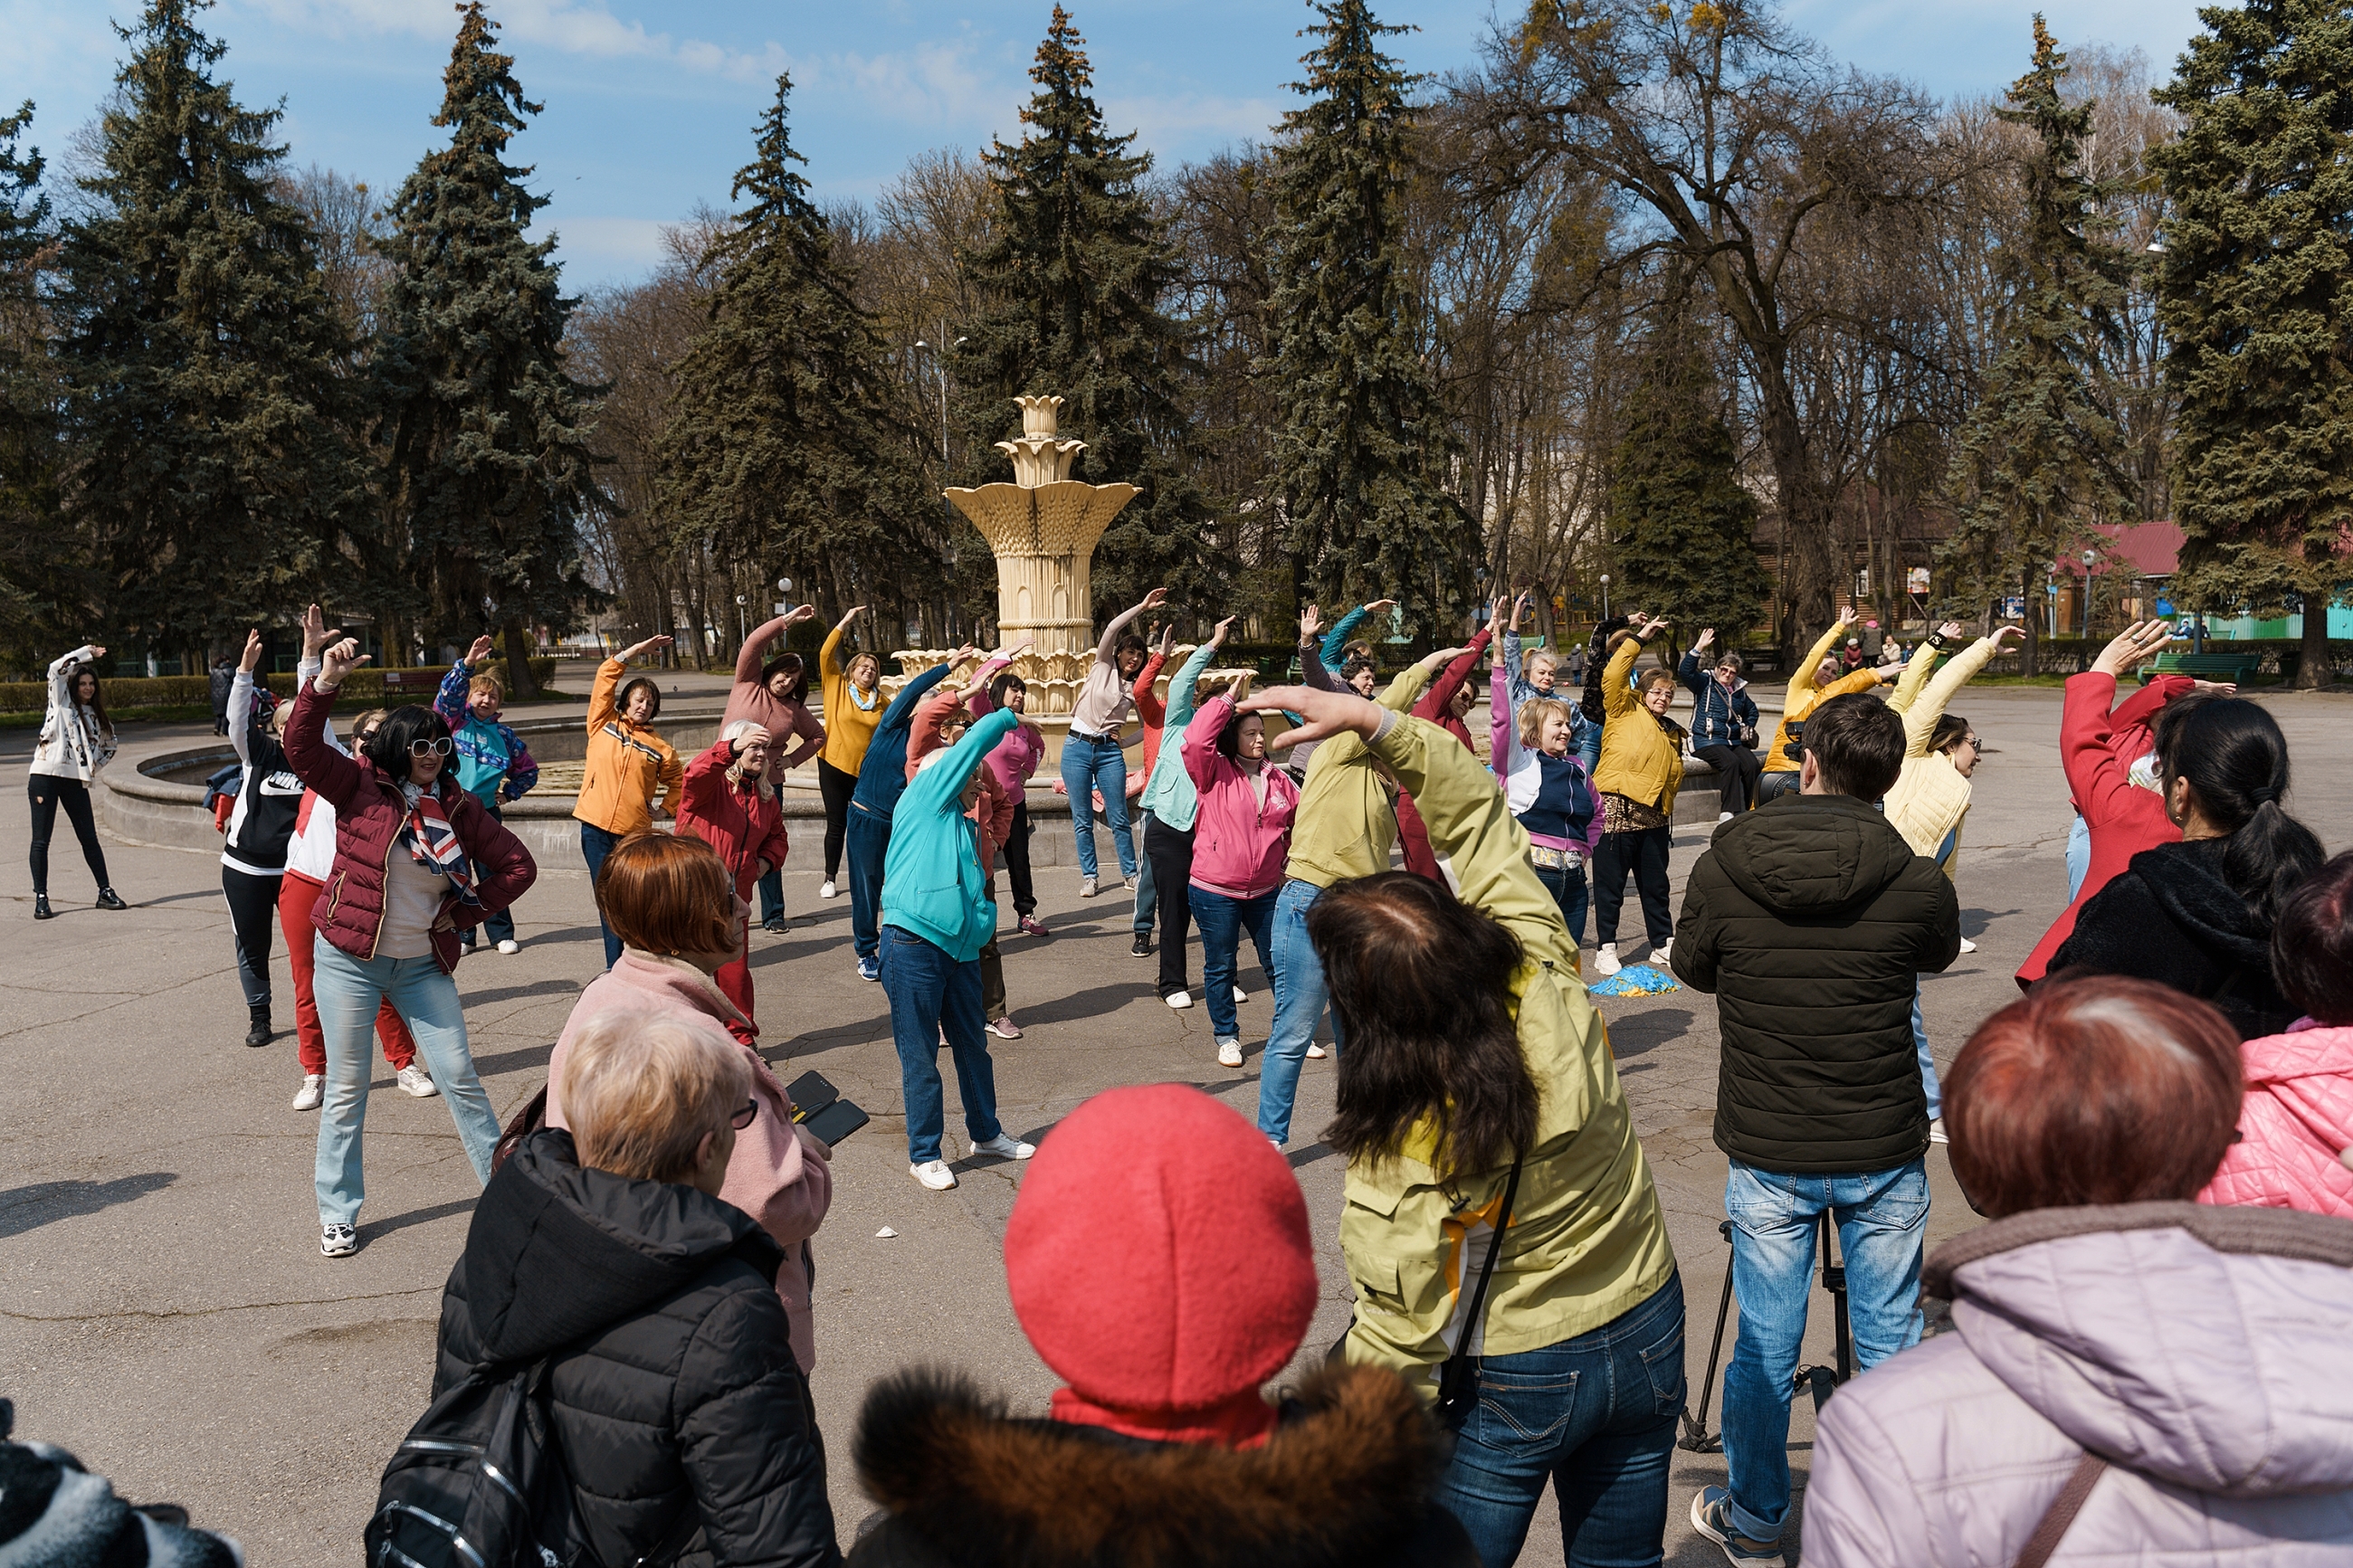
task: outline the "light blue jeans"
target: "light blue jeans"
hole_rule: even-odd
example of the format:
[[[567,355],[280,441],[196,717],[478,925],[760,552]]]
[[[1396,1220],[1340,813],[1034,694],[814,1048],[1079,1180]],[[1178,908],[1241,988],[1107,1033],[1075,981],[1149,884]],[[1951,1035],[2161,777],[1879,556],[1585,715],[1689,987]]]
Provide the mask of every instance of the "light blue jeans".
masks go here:
[[[2071,904],[2075,900],[2088,874],[2091,848],[2088,826],[2079,813],[2072,816],[2065,853],[2065,864],[2068,879],[2068,898]]]
[[[1287,1143],[1297,1083],[1307,1049],[1326,1010],[1328,997],[1324,974],[1307,932],[1306,916],[1324,889],[1296,879],[1286,881],[1277,897],[1270,939],[1273,959],[1274,1017],[1261,1061],[1259,1108],[1259,1130],[1280,1145]],[[1337,1015],[1331,1019],[1335,1053],[1342,1042]]]
[[[462,1007],[453,977],[442,971],[435,957],[355,959],[322,937],[315,948],[313,991],[324,1040],[326,1083],[317,1142],[314,1179],[322,1224],[353,1224],[364,1201],[363,1134],[373,1064],[375,1023],[381,1003],[388,998],[408,1027],[450,1113],[479,1180],[486,1184],[501,1129],[470,1058]]]
[[[1060,758],[1061,776],[1069,795],[1079,867],[1082,879],[1096,879],[1098,871],[1092,795],[1098,789],[1103,797],[1104,814],[1114,839],[1123,878],[1132,880],[1137,876],[1136,857],[1130,824],[1126,788],[1127,773],[1124,753],[1115,741],[1087,740],[1074,731],[1066,737]]]
[[[1911,1012],[1911,1024],[1916,1057],[1926,1095],[1928,1113],[1932,1120],[1941,1118],[1941,1090],[1940,1080],[1925,1026],[1919,978],[1915,974],[1915,993]]]
[[[1828,1209],[1836,1226],[1859,1371],[1865,1371],[1919,1342],[1924,1324],[1916,1304],[1930,1194],[1922,1160],[1890,1170],[1861,1174],[1795,1175],[1730,1163],[1725,1200],[1733,1232],[1733,1281],[1739,1310],[1738,1331],[1723,1394],[1723,1442],[1729,1475],[1731,1524],[1751,1540],[1778,1541],[1788,1520],[1791,1492],[1787,1452],[1789,1408],[1814,1275],[1820,1215]]]

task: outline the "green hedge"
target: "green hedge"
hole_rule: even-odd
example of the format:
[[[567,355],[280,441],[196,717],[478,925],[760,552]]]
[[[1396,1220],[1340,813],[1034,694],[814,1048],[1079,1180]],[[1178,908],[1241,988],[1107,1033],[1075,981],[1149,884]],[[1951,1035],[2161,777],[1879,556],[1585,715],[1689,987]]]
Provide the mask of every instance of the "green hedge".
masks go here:
[[[210,677],[203,676],[116,677],[104,679],[102,691],[110,711],[132,709],[199,706],[209,712]],[[448,666],[385,670],[364,667],[353,673],[341,689],[343,705],[383,706],[388,690],[406,701],[429,702]],[[48,690],[44,681],[0,682],[0,713],[40,713],[46,710]],[[543,688],[553,679],[556,659],[541,656],[528,660],[534,680]],[[294,695],[295,676],[289,672],[266,676],[269,688],[284,699]]]

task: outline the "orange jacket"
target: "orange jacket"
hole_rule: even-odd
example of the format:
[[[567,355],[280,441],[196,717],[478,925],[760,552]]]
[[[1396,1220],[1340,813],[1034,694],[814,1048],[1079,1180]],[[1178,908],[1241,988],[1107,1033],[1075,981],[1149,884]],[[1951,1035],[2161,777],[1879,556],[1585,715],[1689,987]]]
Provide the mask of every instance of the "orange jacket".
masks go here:
[[[674,816],[684,768],[675,750],[652,729],[631,724],[617,710],[614,697],[628,666],[618,659],[607,659],[599,666],[590,699],[585,776],[573,816],[622,838],[651,830],[657,793],[666,795],[664,811]]]

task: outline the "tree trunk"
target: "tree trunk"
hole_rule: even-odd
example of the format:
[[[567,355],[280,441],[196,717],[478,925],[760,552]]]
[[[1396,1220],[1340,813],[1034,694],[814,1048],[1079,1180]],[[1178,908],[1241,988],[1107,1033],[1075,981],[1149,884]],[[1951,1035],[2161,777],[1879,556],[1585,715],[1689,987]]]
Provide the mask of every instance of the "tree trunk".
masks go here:
[[[504,644],[507,667],[507,690],[510,700],[519,701],[536,700],[539,691],[530,668],[529,657],[533,647],[524,620],[519,615],[509,614],[501,624],[501,636]]]
[[[2295,687],[2299,689],[2320,689],[2333,684],[2333,669],[2328,648],[2327,605],[2321,595],[2307,593],[2304,599],[2301,652]]]
[[[2023,640],[2020,648],[2020,674],[2031,678],[2038,673],[2038,656],[2041,627],[2040,619],[2041,602],[2034,591],[2033,572],[2030,566],[2021,574],[2021,588]]]
[[[1811,640],[1832,624],[1834,590],[1846,568],[1840,559],[1831,500],[1822,495],[1812,472],[1802,422],[1793,398],[1777,377],[1767,376],[1759,407],[1784,524],[1786,599],[1780,633],[1782,666],[1792,671]]]

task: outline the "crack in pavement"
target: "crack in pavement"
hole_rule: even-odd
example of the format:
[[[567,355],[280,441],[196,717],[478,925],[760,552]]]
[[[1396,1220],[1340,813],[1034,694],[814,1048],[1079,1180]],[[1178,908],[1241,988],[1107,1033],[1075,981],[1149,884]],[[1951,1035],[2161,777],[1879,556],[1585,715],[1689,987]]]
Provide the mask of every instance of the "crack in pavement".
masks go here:
[[[143,1319],[158,1321],[205,1317],[226,1313],[296,1307],[311,1307],[390,1299],[439,1292],[443,1287],[435,1285],[336,1298],[309,1299],[226,1304],[213,1307],[167,1310],[135,1309],[84,1314],[40,1315],[0,1308],[0,1319],[34,1323],[80,1323]]]

